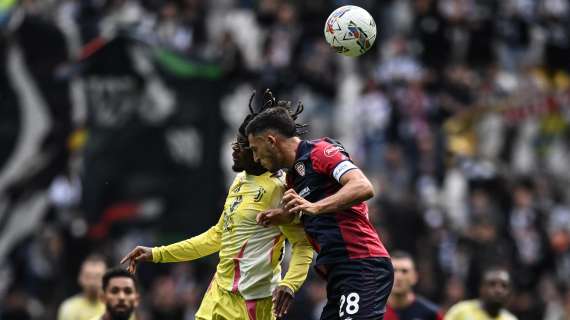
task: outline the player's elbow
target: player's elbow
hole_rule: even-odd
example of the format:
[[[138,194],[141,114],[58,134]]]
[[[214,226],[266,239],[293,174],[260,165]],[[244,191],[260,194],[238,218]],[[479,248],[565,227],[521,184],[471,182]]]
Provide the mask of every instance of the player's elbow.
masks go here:
[[[375,195],[375,191],[373,185],[369,182],[371,181],[366,181],[366,192],[367,200],[373,198]]]
[[[359,202],[368,200],[374,197],[375,193],[372,184],[366,176],[359,170],[353,170],[345,175],[341,177],[341,181],[340,181],[343,186],[351,186],[347,187],[352,191],[353,199]]]
[[[375,196],[375,192],[373,186],[369,180],[367,179],[362,179],[360,182],[360,188],[361,192],[360,192],[362,200],[363,201],[369,200]]]

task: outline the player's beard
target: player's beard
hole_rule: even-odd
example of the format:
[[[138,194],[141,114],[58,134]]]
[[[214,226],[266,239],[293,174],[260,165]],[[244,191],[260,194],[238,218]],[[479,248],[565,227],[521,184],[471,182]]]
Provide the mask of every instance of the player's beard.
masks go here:
[[[240,172],[245,170],[245,169],[241,167],[238,163],[234,162],[232,166],[232,170],[235,172]]]
[[[134,311],[134,307],[132,306],[122,305],[126,307],[125,308],[117,311],[116,307],[113,307],[108,304],[107,305],[107,310],[108,310],[112,320],[128,320],[133,312]]]
[[[247,166],[243,166],[239,165],[235,162],[232,166],[232,170],[237,173],[244,171],[255,174],[264,172],[267,170],[259,164],[255,163],[252,164]]]
[[[253,155],[249,154],[250,155],[242,155],[238,157],[239,158],[233,160],[232,170],[237,173],[244,171],[246,171],[250,173],[257,172],[264,172],[265,170],[261,164],[253,160]]]

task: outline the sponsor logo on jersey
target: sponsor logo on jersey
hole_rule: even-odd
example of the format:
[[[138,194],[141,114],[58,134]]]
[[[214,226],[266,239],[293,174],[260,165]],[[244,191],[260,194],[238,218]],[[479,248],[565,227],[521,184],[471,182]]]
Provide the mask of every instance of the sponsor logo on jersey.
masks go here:
[[[300,196],[304,198],[306,195],[310,194],[311,191],[309,187],[306,187],[300,191],[299,194]]]
[[[324,150],[324,155],[327,157],[332,157],[342,150],[343,149],[339,146],[335,145],[329,145],[331,146],[327,146]]]

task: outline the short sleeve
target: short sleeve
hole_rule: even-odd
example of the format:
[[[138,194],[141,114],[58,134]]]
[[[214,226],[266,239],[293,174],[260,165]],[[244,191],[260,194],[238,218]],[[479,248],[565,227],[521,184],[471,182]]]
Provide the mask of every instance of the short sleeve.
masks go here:
[[[351,160],[348,154],[341,145],[328,142],[324,140],[316,144],[311,152],[311,159],[313,168],[315,172],[333,177],[335,180],[340,181],[340,179],[344,173],[357,168]]]

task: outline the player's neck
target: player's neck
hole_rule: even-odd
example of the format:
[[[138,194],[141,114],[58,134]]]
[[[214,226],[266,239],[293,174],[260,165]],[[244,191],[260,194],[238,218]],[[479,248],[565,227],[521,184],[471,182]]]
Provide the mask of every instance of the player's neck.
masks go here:
[[[413,303],[415,301],[416,297],[414,293],[412,292],[406,292],[408,293],[400,294],[396,294],[392,293],[389,298],[388,302],[391,307],[395,309],[402,309],[407,307]]]
[[[97,304],[99,301],[99,297],[97,295],[93,296],[86,293],[83,293],[83,296],[85,300],[87,300],[88,303],[93,304]]]
[[[268,171],[266,169],[261,167],[262,168],[255,168],[247,169],[245,170],[246,174],[251,175],[259,176],[263,174]]]
[[[488,314],[492,317],[495,318],[499,315],[501,308],[500,306],[496,306],[488,304],[481,300],[480,302],[482,307],[485,311]]]
[[[300,138],[295,136],[287,139],[283,142],[283,145],[285,157],[285,164],[287,168],[291,168],[294,164],[297,156],[297,151],[299,146],[301,142]]]

